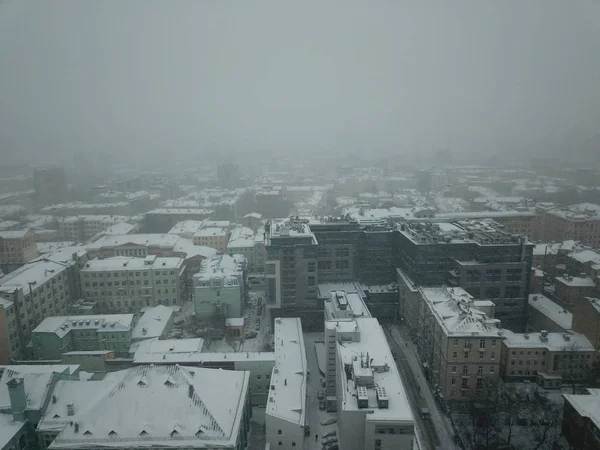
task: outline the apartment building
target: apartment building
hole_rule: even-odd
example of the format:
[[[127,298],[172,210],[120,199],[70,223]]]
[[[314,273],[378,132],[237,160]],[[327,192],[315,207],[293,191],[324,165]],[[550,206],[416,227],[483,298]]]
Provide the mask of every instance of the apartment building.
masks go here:
[[[245,258],[241,255],[217,255],[204,260],[198,273],[193,275],[194,297],[194,304],[196,315],[205,317],[217,312],[224,317],[228,318],[235,317],[243,317],[244,313],[243,303],[244,299],[245,267]]]
[[[590,370],[595,359],[595,349],[585,336],[576,332],[552,333],[545,331],[537,333],[514,333],[508,330],[503,330],[502,351],[502,376],[507,380],[535,378],[541,385],[550,387],[558,387],[554,384],[563,380],[568,381],[576,380],[580,381],[587,380],[590,374]]]
[[[114,225],[127,222],[130,218],[126,216],[104,215],[81,215],[77,216],[72,216],[57,218],[57,224],[59,233],[61,239],[78,242],[84,242],[104,231]]]
[[[586,394],[563,394],[564,402],[562,418],[562,434],[572,449],[593,450],[600,450],[600,389],[588,389]]]
[[[6,339],[2,341],[2,363],[7,364],[12,360],[22,359],[30,355],[26,346],[31,339],[32,331],[44,318],[56,315],[65,314],[72,300],[68,272],[68,266],[48,260],[40,260],[25,265],[0,279],[0,296],[4,298],[3,306],[4,310],[0,317],[0,331]]]
[[[452,212],[436,213],[434,219],[431,219],[432,222],[441,222],[448,221],[450,222],[468,220],[492,220],[498,224],[503,231],[509,234],[515,234],[526,237],[531,240],[537,240],[539,231],[539,219],[534,211],[527,210],[523,211],[509,210],[501,210],[499,211],[468,211]]]
[[[600,247],[600,206],[592,203],[582,203],[562,208],[554,206],[537,208],[537,211],[540,216],[540,234],[539,238],[546,242],[555,241],[575,240],[587,246],[598,248]]]
[[[488,301],[478,301],[462,288],[437,287],[439,288],[419,288],[421,299],[419,308],[417,329],[410,332],[416,336],[418,352],[424,367],[425,373],[434,391],[444,401],[448,402],[474,396],[490,382],[498,378],[500,373],[501,349],[502,334],[499,329],[499,321],[491,316],[493,305]]]
[[[186,268],[183,259],[178,257],[158,257],[154,255],[149,255],[144,258],[128,257],[115,257],[88,261],[80,273],[83,298],[88,301],[96,301],[101,312],[134,312],[148,306],[165,305],[170,306],[181,305],[187,298]]]
[[[528,303],[529,307],[528,318],[528,328],[532,330],[539,331],[545,330],[551,332],[565,332],[572,329],[573,320],[574,314],[569,311],[565,308],[539,293],[537,294],[530,294]]]
[[[336,346],[336,381],[337,412],[339,432],[339,446],[345,450],[413,449],[415,444],[415,430],[414,419],[401,378],[388,345],[383,329],[376,319],[370,318],[355,319],[358,326],[358,335],[356,340],[345,340]]]
[[[226,252],[229,239],[229,233],[227,229],[223,228],[210,227],[208,228],[203,228],[194,233],[192,238],[195,245],[200,245],[213,248],[220,252]]]
[[[62,354],[74,351],[88,351],[107,350],[114,351],[117,357],[127,357],[131,343],[134,315],[129,314],[111,315],[69,316],[55,316],[46,318],[32,331],[33,354],[36,359],[45,360],[62,360]]]
[[[173,234],[131,234],[127,235],[123,235],[105,236],[92,243],[85,245],[90,257],[98,257],[107,258],[116,256],[143,257],[150,255],[154,255],[163,257],[176,256],[175,246],[179,243],[180,237]]]
[[[584,297],[596,297],[598,294],[598,289],[594,279],[584,274],[586,276],[577,276],[565,275],[561,277],[555,277],[554,290],[554,296],[561,305],[572,311],[577,300]]]
[[[317,259],[317,241],[306,221],[291,219],[268,221],[265,227],[266,269],[267,276],[266,293],[266,303],[269,308],[277,311],[277,315],[285,316],[293,311],[304,310],[317,307],[317,286],[318,282]]]
[[[34,232],[27,230],[18,230],[14,231],[0,231],[0,269],[5,273],[11,272],[26,263],[36,258],[38,253],[35,241],[36,236]]]
[[[77,381],[61,380],[51,386],[46,401],[47,407],[43,413],[36,430],[41,449],[105,448],[109,447],[117,450],[149,448],[172,448],[201,449],[216,448],[230,450],[240,450],[247,447],[251,413],[248,372],[224,371],[175,365],[140,366],[107,374],[102,380]],[[227,386],[227,389],[215,389],[215,386]]]
[[[529,244],[526,238],[510,235],[500,230],[492,221],[461,221],[452,223],[408,222],[400,224],[396,234],[395,263],[416,286],[438,286],[446,284],[463,288],[476,299],[492,300],[495,305],[495,317],[502,320],[503,326],[519,331],[525,330],[533,244]]]
[[[265,414],[266,441],[272,449],[305,448],[305,439],[312,438],[309,431],[307,438],[305,427],[307,426],[306,391],[308,372],[301,322],[299,318],[276,318],[274,322],[274,329],[275,363],[270,378],[270,386]]]
[[[600,299],[591,297],[581,297],[575,301],[572,317],[573,317],[572,326],[573,331],[583,334],[590,342],[594,347],[597,353],[595,360],[600,362]]]
[[[251,274],[264,274],[265,255],[264,236],[264,230],[255,231],[246,227],[237,227],[232,230],[227,246],[227,252],[229,255],[240,254],[246,258],[248,271]]]

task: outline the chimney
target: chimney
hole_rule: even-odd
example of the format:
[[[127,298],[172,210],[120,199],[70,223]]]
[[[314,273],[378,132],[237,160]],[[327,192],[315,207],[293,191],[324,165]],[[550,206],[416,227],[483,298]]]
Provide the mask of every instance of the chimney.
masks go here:
[[[68,403],[67,406],[67,415],[69,416],[73,416],[74,414],[74,407],[73,403]]]
[[[9,391],[10,402],[13,420],[18,421],[25,421],[25,411],[27,406],[27,402],[26,397],[24,386],[24,378],[14,378],[6,383]]]

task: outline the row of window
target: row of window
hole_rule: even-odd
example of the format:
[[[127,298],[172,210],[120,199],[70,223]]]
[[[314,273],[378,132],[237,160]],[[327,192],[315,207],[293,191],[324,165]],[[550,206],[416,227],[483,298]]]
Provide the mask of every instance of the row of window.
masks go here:
[[[463,358],[465,359],[469,359],[469,355],[470,353],[469,351],[465,351],[464,353],[463,351]],[[458,352],[453,352],[453,354],[452,358],[454,359],[458,359]],[[484,359],[485,353],[481,352],[479,352],[479,359]],[[490,359],[493,360],[495,360],[495,352],[492,352],[490,355]]]
[[[135,276],[148,276],[149,272],[145,271],[141,272],[142,271],[123,271],[121,272],[95,272],[89,273],[83,272],[82,274],[83,278],[110,278],[114,276],[115,278],[119,277],[123,277],[132,276],[135,274]],[[153,271],[154,276],[161,276],[159,275],[168,276],[169,274],[172,276],[176,274],[176,272],[172,270],[173,271]]]
[[[484,373],[484,366],[478,366],[477,369],[477,374],[480,375]],[[463,366],[462,373],[466,375],[467,374],[468,374],[469,367],[470,366],[467,365]],[[489,373],[494,375],[495,371],[495,366],[490,366],[489,369]],[[457,373],[457,366],[452,366],[452,373]]]

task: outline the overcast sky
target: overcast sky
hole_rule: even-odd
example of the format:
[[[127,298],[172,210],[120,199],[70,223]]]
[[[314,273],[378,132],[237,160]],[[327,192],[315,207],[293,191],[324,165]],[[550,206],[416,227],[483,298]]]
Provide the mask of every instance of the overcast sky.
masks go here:
[[[0,152],[22,155],[38,154],[70,156],[77,152],[104,152],[117,155],[201,154],[204,150],[245,153],[260,151],[275,155],[297,152],[410,152],[449,148],[456,152],[540,151],[570,134],[592,135],[600,123],[600,2],[596,0],[423,1],[379,0],[237,0],[6,0],[0,1]]]

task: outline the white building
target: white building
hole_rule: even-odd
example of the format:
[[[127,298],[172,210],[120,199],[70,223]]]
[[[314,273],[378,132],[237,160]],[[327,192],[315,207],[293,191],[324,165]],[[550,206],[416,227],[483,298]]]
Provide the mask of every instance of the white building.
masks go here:
[[[248,393],[250,373],[246,372],[172,366],[141,366],[108,374],[102,381],[58,381],[52,391],[52,397],[37,429],[43,448],[64,449],[97,448],[130,449],[134,448],[239,449],[245,448],[249,429],[250,407]],[[221,389],[215,389],[215,385],[225,387]]]
[[[126,257],[115,257],[88,261],[80,273],[82,292],[84,299],[98,302],[98,307],[101,312],[137,311],[146,306],[167,305],[181,305],[187,296],[184,259],[177,257],[159,257],[152,255],[144,258]]]
[[[206,259],[202,262],[199,272],[193,275],[194,297],[194,303],[196,314],[203,316],[208,316],[215,312],[219,312],[225,317],[243,317],[244,283],[244,274],[245,258],[241,255],[217,255]]]
[[[59,233],[62,239],[80,242],[84,242],[108,228],[117,224],[124,223],[130,218],[126,216],[104,215],[79,215],[77,216],[70,216],[57,219]]]
[[[179,222],[171,228],[168,234],[174,234],[184,238],[191,239],[196,232],[202,227],[203,221],[189,220]]]
[[[211,228],[202,228],[193,234],[193,241],[195,245],[200,245],[210,247],[222,252],[226,251],[229,238],[229,231],[225,228],[209,227]]]
[[[265,419],[266,427],[266,440],[272,449],[279,449],[304,448],[306,417],[306,399],[307,365],[301,323],[299,318],[276,318],[274,323],[275,345],[275,366],[271,375],[270,386]]]
[[[247,261],[248,272],[254,274],[260,274],[264,273],[265,250],[264,243],[263,229],[260,229],[256,232],[250,228],[244,227],[237,227],[232,230],[227,247],[227,253],[231,255],[236,254],[244,255]]]
[[[356,319],[360,340],[349,340],[337,345],[337,403],[340,448],[347,450],[380,450],[384,449],[405,450],[412,450],[415,443],[414,418],[401,380],[382,328],[377,319],[369,318]]]
[[[159,338],[165,338],[169,332],[173,325],[174,308],[162,305],[158,305],[152,308],[148,308],[139,319],[132,330],[131,343],[143,340]]]

